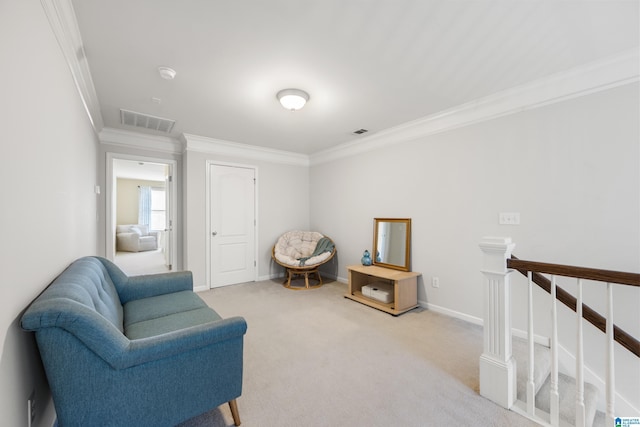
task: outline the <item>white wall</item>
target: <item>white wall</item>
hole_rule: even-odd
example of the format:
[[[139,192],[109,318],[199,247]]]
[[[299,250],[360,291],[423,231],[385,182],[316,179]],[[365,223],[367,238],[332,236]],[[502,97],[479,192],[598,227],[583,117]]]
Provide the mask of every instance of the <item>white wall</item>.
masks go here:
[[[258,266],[258,278],[263,279],[282,274],[282,268],[274,264],[271,259],[271,250],[277,239],[283,232],[295,229],[309,229],[309,190],[308,168],[304,166],[299,166],[242,158],[216,155],[192,150],[187,150],[184,155],[183,196],[185,225],[184,229],[185,269],[193,272],[194,280],[194,287],[206,286],[206,246],[207,242],[206,229],[206,169],[207,161],[212,161],[256,167],[257,171]]]
[[[1,241],[0,254],[2,265],[0,269],[0,412],[3,426],[27,426],[27,399],[32,389],[36,388],[37,412],[35,426],[52,426],[53,409],[32,334],[19,329],[19,319],[24,309],[70,262],[81,256],[96,254],[96,244],[96,139],[65,61],[38,0],[7,0],[0,2],[0,57],[2,61],[2,78],[0,82],[0,114],[3,124],[1,136],[3,161],[0,170],[0,194],[3,208],[0,212]]]
[[[419,301],[432,307],[477,319],[482,317],[481,253],[478,244],[483,236],[511,236],[517,245],[514,252],[519,258],[632,272],[640,272],[640,120],[638,84],[633,84],[422,138],[312,167],[310,174],[311,227],[323,230],[336,240],[340,267],[339,276],[346,280],[346,266],[358,263],[364,249],[371,249],[373,217],[412,217],[413,269],[423,274],[419,284]],[[640,337],[640,289],[615,287],[616,324],[636,337]],[[620,357],[617,386],[640,408],[640,363],[626,355]],[[586,303],[604,313],[604,292],[586,289]],[[507,226],[498,224],[498,212],[520,212],[521,226]],[[430,285],[433,276],[440,277],[440,287],[436,289]],[[540,319],[549,318],[545,307],[536,315]],[[524,329],[523,316],[517,316],[516,327]],[[589,354],[602,353],[599,341]],[[522,297],[521,287],[516,286],[514,300]],[[563,332],[563,339],[570,341],[570,332]],[[586,361],[599,365],[597,358]],[[519,306],[514,313],[524,313]]]
[[[116,178],[116,224],[137,224],[139,217],[139,186],[147,186],[161,188],[165,187],[165,181],[154,181],[123,178]]]

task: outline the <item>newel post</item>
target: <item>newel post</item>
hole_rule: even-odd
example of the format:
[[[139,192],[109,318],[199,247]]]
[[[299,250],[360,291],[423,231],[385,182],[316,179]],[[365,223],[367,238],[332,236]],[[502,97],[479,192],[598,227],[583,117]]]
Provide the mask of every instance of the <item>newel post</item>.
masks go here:
[[[510,408],[516,400],[516,363],[512,356],[511,323],[511,301],[510,272],[507,268],[506,261],[510,257],[515,244],[507,237],[484,237],[479,245],[483,252],[483,264],[482,268],[484,293],[484,315],[483,319],[484,339],[483,353],[480,358],[480,394],[505,408]]]

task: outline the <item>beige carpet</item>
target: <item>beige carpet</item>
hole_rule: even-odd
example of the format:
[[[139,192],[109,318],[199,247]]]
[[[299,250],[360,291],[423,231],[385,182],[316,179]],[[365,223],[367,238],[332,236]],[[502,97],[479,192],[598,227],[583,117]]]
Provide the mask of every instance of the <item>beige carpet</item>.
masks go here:
[[[482,350],[482,331],[479,326],[425,310],[417,309],[396,317],[344,298],[346,285],[334,281],[310,292],[284,289],[278,281],[263,281],[219,288],[199,294],[224,317],[239,315],[247,319],[248,331],[245,337],[243,394],[237,401],[243,426],[530,426],[537,425],[479,396],[478,360]],[[181,427],[234,425],[227,404],[186,422]]]
[[[164,253],[159,249],[155,250],[139,252],[117,252],[114,261],[114,263],[128,275],[136,275],[160,273],[166,272],[169,270],[165,264]]]

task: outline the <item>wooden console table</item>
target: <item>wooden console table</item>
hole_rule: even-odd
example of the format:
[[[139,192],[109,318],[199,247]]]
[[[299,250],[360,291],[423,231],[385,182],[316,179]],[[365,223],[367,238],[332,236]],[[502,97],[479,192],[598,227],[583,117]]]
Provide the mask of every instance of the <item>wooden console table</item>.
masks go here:
[[[352,265],[347,267],[348,271],[348,292],[345,297],[367,305],[394,315],[398,315],[417,307],[417,278],[422,274],[418,272],[407,272],[375,266]],[[385,282],[391,284],[394,290],[394,302],[386,303],[364,296],[362,292],[362,287],[375,282]]]

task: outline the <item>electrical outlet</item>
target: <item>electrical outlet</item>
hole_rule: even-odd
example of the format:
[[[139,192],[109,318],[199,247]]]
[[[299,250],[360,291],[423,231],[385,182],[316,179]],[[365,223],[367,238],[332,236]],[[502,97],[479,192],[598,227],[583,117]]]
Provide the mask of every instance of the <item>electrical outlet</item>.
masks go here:
[[[35,389],[33,389],[28,399],[27,406],[28,427],[32,427],[33,424],[35,419],[36,413],[36,408]]]
[[[432,287],[435,288],[439,288],[440,284],[439,279],[439,277],[433,277],[432,280]]]

